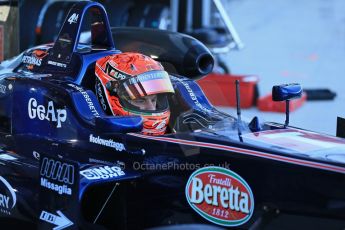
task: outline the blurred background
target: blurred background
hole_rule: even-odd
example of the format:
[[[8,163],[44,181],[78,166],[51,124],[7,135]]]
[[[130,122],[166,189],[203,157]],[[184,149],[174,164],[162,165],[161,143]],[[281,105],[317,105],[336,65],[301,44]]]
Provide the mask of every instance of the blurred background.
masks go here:
[[[345,115],[344,75],[345,69],[345,1],[341,0],[288,0],[277,0],[273,1],[265,0],[231,0],[226,2],[226,7],[239,35],[245,44],[245,48],[238,52],[230,52],[227,56],[233,73],[240,74],[254,74],[260,76],[259,87],[260,94],[264,95],[270,92],[272,85],[295,82],[301,83],[305,89],[329,89],[337,94],[332,101],[331,96],[316,90],[314,98],[319,100],[308,100],[299,108],[291,114],[290,123],[292,125],[333,135],[336,133],[336,117]],[[271,112],[264,112],[259,115],[266,120],[284,122],[282,114]],[[244,115],[250,117],[257,115],[258,110],[254,107],[243,111]]]
[[[345,101],[343,77],[345,68],[345,0],[254,0],[149,0],[145,1],[133,0],[101,0],[108,13],[111,26],[124,26],[147,27],[170,30],[189,34],[203,42],[212,52],[217,62],[212,74],[198,82],[208,96],[210,101],[223,111],[236,115],[234,81],[240,79],[242,115],[250,121],[256,115],[262,121],[275,121],[283,124],[285,118],[284,111],[285,107],[284,103],[271,102],[270,96],[272,85],[300,82],[306,91],[305,97],[293,102],[290,125],[333,135],[336,135],[336,116],[345,116]],[[5,1],[1,0],[0,5],[0,61],[9,58],[30,47],[43,43],[53,42],[58,33],[68,11],[75,1],[45,0],[33,0]]]

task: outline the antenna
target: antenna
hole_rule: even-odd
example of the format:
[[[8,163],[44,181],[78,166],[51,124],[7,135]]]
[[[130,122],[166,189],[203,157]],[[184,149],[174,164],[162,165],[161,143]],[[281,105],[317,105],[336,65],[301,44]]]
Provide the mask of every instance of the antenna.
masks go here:
[[[241,121],[241,115],[240,100],[240,91],[239,84],[239,80],[237,80],[235,81],[236,87],[236,103],[237,111],[238,121],[242,122]]]
[[[290,103],[290,100],[286,100],[286,118],[284,126],[285,129],[289,124],[289,113],[290,113],[289,109],[290,105],[289,107]]]
[[[240,98],[240,93],[239,80],[237,80],[235,81],[236,87],[236,99],[237,115],[237,123],[238,133],[241,143],[243,140],[242,141],[241,125],[242,127],[241,115]]]

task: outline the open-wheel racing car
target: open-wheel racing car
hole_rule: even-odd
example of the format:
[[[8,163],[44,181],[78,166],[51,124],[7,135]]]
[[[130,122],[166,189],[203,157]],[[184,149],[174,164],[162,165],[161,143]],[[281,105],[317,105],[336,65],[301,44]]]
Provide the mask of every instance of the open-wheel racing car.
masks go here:
[[[55,43],[32,48],[0,65],[0,211],[1,229],[8,229],[12,223],[24,223],[25,229],[142,229],[151,227],[176,229],[227,228],[247,229],[278,228],[314,228],[341,229],[345,227],[345,143],[343,139],[288,126],[288,124],[262,123],[255,117],[250,123],[220,112],[210,104],[200,88],[194,80],[212,71],[213,60],[208,50],[200,42],[186,35],[159,30],[128,28],[110,28],[104,8],[98,3],[82,1],[71,9]],[[95,78],[95,62],[100,58],[122,52],[131,51],[144,53],[160,61],[169,72],[175,93],[168,98],[171,111],[169,132],[158,137],[141,134],[143,119],[139,116],[110,116],[104,112],[94,92]],[[289,100],[302,93],[299,85],[274,86],[274,96],[276,100]]]

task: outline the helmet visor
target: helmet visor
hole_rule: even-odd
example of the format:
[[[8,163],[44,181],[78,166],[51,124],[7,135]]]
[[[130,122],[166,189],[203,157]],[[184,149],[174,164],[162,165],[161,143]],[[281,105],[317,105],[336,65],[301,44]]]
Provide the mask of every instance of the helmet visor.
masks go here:
[[[165,93],[163,94],[159,94],[152,97],[149,96],[149,98],[145,97],[137,99],[131,100],[120,98],[120,102],[125,110],[129,111],[135,114],[148,114],[161,113],[166,111],[169,107],[167,95]]]
[[[126,99],[138,99],[138,98],[156,94],[169,93],[175,93],[169,77],[168,72],[160,70],[156,70],[154,71],[150,71],[136,76],[128,79],[120,83],[118,94],[121,98]]]

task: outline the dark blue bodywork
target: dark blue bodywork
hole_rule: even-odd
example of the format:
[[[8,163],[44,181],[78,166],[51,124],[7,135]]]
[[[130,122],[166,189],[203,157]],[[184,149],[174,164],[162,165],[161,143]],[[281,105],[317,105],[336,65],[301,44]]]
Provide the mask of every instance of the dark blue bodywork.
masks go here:
[[[261,228],[276,222],[283,224],[290,222],[286,215],[310,218],[321,227],[323,222],[330,228],[345,227],[345,140],[274,123],[262,123],[259,130],[250,129],[247,123],[239,121],[232,116],[220,112],[211,105],[194,79],[198,72],[207,73],[208,67],[197,71],[198,60],[206,57],[208,52],[198,41],[183,35],[174,34],[191,46],[197,46],[192,56],[186,57],[188,67],[179,66],[170,75],[176,93],[169,98],[171,111],[170,132],[161,136],[146,136],[141,134],[142,118],[138,116],[115,117],[105,114],[94,92],[94,67],[96,59],[122,51],[115,49],[105,10],[100,4],[86,1],[76,4],[70,11],[55,43],[33,48],[14,58],[1,64],[0,89],[0,214],[2,221],[12,218],[29,223],[40,229],[51,229],[57,226],[73,229],[139,229],[159,226],[185,224],[212,224],[192,209],[186,200],[185,189],[189,177],[197,169],[212,165],[230,169],[245,179],[251,188],[255,199],[255,207],[250,220],[238,228]],[[309,144],[319,145],[320,149],[310,148],[304,151],[276,142],[258,138],[270,132],[281,135],[308,136],[313,140]],[[81,44],[82,22],[89,11],[100,24],[91,23],[91,44]],[[139,45],[128,50],[145,52],[150,55],[151,50]],[[140,29],[140,36],[151,36],[154,31]],[[161,54],[159,61],[169,62],[169,55]],[[181,66],[180,60],[172,59],[171,63]],[[167,42],[158,36],[157,44]],[[133,36],[135,29],[129,29],[128,33]],[[121,47],[131,42],[122,41]],[[190,77],[186,68],[191,70]]]

